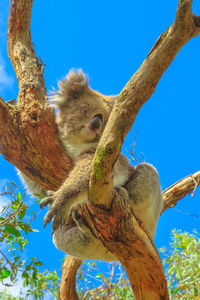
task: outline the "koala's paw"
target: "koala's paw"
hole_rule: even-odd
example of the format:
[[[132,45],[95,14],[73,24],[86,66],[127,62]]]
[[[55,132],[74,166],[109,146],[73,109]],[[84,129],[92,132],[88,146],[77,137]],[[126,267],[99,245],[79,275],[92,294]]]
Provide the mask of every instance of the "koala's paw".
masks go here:
[[[118,186],[120,187],[115,187],[115,189],[117,192],[117,193],[121,195],[121,196],[124,200],[129,201],[129,196],[127,190],[125,188]]]
[[[88,237],[89,235],[93,236],[93,234],[85,220],[83,218],[77,211],[73,210],[72,211],[72,218],[76,224],[84,233],[88,233],[89,234]]]
[[[43,221],[44,222],[44,226],[45,228],[47,224],[49,224],[54,217],[55,213],[55,211],[51,208],[46,214]]]
[[[49,205],[47,204],[53,203],[54,199],[53,196],[55,192],[51,191],[47,191],[46,193],[47,197],[43,198],[40,202],[40,208],[43,209],[43,207]]]
[[[44,218],[44,227],[49,223],[50,223],[52,219],[55,219],[55,217],[58,217],[62,215],[63,213],[63,197],[59,190],[54,193],[55,192],[48,192],[48,197],[43,198],[40,203],[40,207],[43,208],[43,207],[49,205],[47,204],[51,204],[49,210],[46,214]]]
[[[52,204],[44,218],[44,227],[49,223],[50,223],[52,219],[54,220],[54,224],[56,228],[66,223],[67,223],[69,215],[70,215],[71,208],[69,204],[64,204],[63,199],[60,195],[59,193],[55,193],[51,198],[51,200]],[[48,204],[50,199],[48,197],[46,200],[44,199],[46,204]]]

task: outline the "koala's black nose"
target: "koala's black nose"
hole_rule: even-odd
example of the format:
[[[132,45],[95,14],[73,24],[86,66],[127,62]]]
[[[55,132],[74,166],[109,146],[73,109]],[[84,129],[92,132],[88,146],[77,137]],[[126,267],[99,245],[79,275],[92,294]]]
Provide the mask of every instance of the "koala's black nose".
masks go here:
[[[94,116],[89,125],[89,128],[95,131],[96,130],[100,129],[102,123],[102,119],[101,115],[98,115]]]

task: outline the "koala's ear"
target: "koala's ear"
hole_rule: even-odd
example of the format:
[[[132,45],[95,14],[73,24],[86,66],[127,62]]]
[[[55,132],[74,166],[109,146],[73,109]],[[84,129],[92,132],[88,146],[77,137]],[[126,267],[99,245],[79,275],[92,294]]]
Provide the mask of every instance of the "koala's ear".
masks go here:
[[[54,90],[54,94],[50,97],[50,99],[52,106],[59,108],[59,107],[63,106],[69,101],[78,98],[84,94],[87,90],[89,87],[89,81],[88,79],[81,69],[80,69],[76,71],[75,70],[71,70],[65,78],[59,82],[59,90]]]

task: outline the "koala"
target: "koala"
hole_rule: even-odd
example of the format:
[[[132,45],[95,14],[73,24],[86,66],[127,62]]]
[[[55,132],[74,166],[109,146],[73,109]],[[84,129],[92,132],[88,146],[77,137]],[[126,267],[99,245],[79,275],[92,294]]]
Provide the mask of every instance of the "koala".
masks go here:
[[[91,89],[88,80],[82,71],[70,71],[68,75],[59,84],[59,88],[51,98],[52,104],[58,109],[57,118],[57,125],[60,138],[67,153],[73,161],[74,166],[65,182],[55,193],[49,192],[47,197],[43,198],[40,204],[41,208],[50,204],[50,207],[44,219],[45,226],[53,219],[53,242],[57,248],[67,253],[82,259],[96,259],[108,261],[118,260],[117,258],[105,248],[102,242],[93,234],[88,226],[73,208],[88,199],[88,191],[91,165],[97,145],[107,122],[115,100],[114,96],[105,96]],[[162,197],[158,175],[156,170],[152,165],[145,163],[140,164],[136,167],[130,165],[128,160],[124,155],[120,154],[114,166],[113,173],[113,183],[114,187],[118,192],[123,194],[124,198],[129,202],[135,213],[141,220],[150,237],[154,237],[158,220],[162,206]],[[68,219],[71,214],[75,225],[69,225]]]

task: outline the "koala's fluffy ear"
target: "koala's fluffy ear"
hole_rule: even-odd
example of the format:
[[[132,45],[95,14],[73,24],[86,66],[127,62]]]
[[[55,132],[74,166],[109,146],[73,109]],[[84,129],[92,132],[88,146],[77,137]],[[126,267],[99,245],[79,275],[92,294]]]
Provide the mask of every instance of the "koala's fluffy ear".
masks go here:
[[[65,105],[68,101],[78,98],[84,94],[89,88],[89,81],[88,79],[81,69],[80,69],[76,71],[75,70],[71,70],[65,78],[59,82],[59,90],[54,90],[55,93],[50,98],[52,105],[53,106],[58,108]]]

